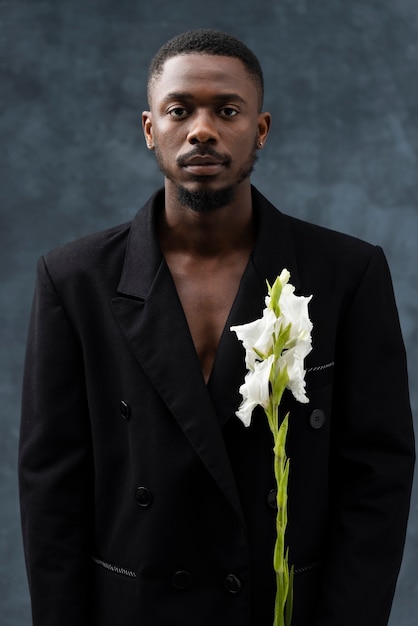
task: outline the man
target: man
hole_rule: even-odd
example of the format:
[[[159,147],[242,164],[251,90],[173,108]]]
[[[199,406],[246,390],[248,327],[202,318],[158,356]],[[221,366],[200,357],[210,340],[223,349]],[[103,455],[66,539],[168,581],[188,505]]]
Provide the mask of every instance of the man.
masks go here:
[[[262,111],[263,79],[257,58],[240,42],[221,32],[201,30],[183,34],[164,45],[151,63],[148,86],[149,110],[142,114],[147,148],[154,150],[165,183],[130,223],[73,242],[41,258],[26,357],[20,455],[21,504],[25,547],[35,626],[134,626],[267,626],[273,623],[275,584],[272,562],[276,518],[271,434],[262,410],[256,410],[248,430],[234,415],[240,402],[239,389],[246,373],[243,350],[230,327],[261,317],[266,287],[286,267],[299,294],[312,295],[313,349],[306,362],[308,404],[298,404],[288,395],[283,398],[283,413],[291,411],[288,453],[291,459],[288,532],[289,560],[295,567],[293,626],[384,626],[387,622],[403,549],[414,460],[414,447],[404,352],[388,269],[380,248],[280,214],[249,182],[256,155],[267,139],[271,115]]]

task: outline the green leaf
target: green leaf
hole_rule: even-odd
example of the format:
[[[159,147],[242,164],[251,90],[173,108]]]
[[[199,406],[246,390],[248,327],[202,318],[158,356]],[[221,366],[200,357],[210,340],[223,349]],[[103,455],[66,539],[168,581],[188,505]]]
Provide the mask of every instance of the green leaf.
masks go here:
[[[288,595],[286,600],[285,609],[285,626],[291,626],[292,617],[293,611],[293,591],[294,569],[293,565],[290,570],[289,581]]]
[[[289,380],[288,372],[287,371],[287,366],[282,369],[277,369],[276,364],[277,363],[273,363],[272,368],[270,374],[270,380],[272,391],[272,401],[274,406],[278,408],[280,404],[283,393]]]
[[[279,302],[282,290],[282,284],[280,280],[279,275],[271,287],[267,280],[268,292],[271,298],[270,302],[269,307],[273,310],[277,317],[281,316],[280,315],[280,309]]]
[[[281,356],[283,351],[285,347],[289,342],[290,333],[291,327],[291,323],[289,323],[284,329],[281,325],[278,336],[275,339],[273,347],[274,355],[276,360]]]

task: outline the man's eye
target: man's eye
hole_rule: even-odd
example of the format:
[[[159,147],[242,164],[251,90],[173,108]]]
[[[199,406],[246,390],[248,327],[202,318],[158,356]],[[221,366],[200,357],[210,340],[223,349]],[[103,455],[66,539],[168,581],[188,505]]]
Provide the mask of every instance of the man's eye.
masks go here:
[[[168,113],[170,116],[178,118],[184,117],[187,113],[186,109],[185,109],[181,107],[176,107],[174,108],[169,110]]]
[[[221,109],[221,114],[226,117],[232,117],[237,115],[238,113],[239,112],[235,109],[231,107],[225,107]]]

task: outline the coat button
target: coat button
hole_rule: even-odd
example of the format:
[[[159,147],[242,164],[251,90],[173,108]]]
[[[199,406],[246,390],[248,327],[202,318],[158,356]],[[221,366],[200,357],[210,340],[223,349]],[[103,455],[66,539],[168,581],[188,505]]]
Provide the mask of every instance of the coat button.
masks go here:
[[[152,501],[152,495],[150,491],[145,487],[137,487],[135,494],[135,498],[139,506],[143,507],[147,507],[151,505]]]
[[[277,489],[271,489],[268,493],[266,498],[268,506],[272,508],[273,509],[277,510]]]
[[[121,400],[120,403],[120,411],[123,418],[127,420],[130,418],[130,412],[131,414],[130,407],[124,400]]]
[[[236,575],[232,574],[229,574],[225,577],[224,582],[224,586],[227,591],[232,594],[238,594],[242,587],[242,584],[240,580]]]
[[[192,583],[192,577],[189,571],[181,570],[174,573],[172,580],[173,587],[179,590],[184,590],[190,587]]]
[[[315,429],[319,429],[322,428],[325,423],[326,419],[325,412],[321,409],[315,409],[311,414],[309,419],[311,427]]]

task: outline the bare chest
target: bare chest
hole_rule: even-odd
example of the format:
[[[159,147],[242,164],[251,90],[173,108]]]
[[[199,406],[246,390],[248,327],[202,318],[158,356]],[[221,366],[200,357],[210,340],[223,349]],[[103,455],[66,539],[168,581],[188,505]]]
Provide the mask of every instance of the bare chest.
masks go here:
[[[233,263],[229,263],[222,267],[196,267],[188,271],[169,263],[170,268],[189,328],[205,381],[208,381],[216,355],[218,345],[239,287],[240,281],[248,259],[244,257]]]

